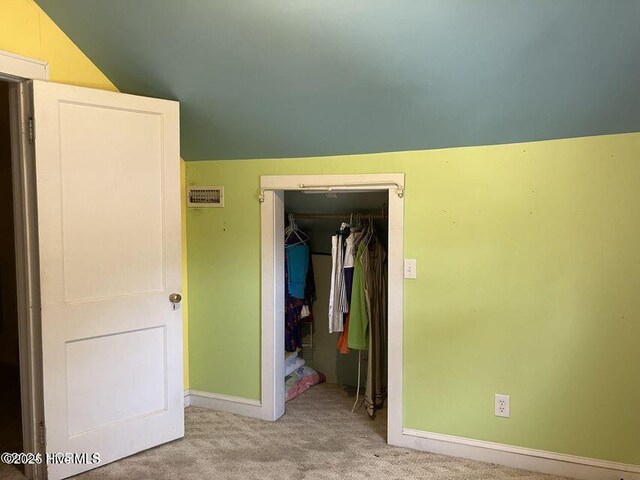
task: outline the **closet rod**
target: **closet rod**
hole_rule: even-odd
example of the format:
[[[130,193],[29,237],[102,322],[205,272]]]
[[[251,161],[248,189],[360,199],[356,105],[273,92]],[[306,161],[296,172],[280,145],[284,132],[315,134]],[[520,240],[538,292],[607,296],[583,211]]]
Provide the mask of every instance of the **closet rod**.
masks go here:
[[[321,185],[299,184],[299,188],[302,190],[311,191],[317,191],[338,192],[342,190],[350,190],[354,189],[358,190],[365,189],[368,187],[379,187],[375,189],[385,191],[383,187],[387,186],[396,188],[396,193],[400,199],[404,197],[404,185],[396,182],[373,182],[371,183],[348,183],[329,185]],[[294,188],[287,188],[265,187],[266,188],[261,188],[258,197],[260,203],[265,203],[265,191],[290,190],[294,190]]]
[[[355,212],[353,213],[348,213],[324,214],[302,213],[293,213],[295,219],[338,219],[336,220],[345,219],[349,219],[353,215],[355,218],[356,214]],[[365,220],[370,217],[376,220],[387,220],[389,216],[379,213],[375,214],[361,214],[361,218]]]

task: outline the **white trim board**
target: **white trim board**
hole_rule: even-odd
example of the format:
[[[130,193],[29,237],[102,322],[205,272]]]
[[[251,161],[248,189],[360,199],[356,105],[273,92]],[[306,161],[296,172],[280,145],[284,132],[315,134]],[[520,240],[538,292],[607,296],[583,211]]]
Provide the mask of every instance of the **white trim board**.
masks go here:
[[[10,76],[19,79],[49,80],[49,67],[47,62],[18,55],[0,49],[0,72],[4,75]]]
[[[387,438],[389,444],[397,444],[402,436],[403,400],[403,355],[404,223],[404,197],[397,192],[404,192],[405,178],[404,173],[386,173],[380,174],[322,175],[268,175],[260,177],[261,225],[261,319],[262,323],[261,344],[261,383],[263,419],[275,420],[285,413],[284,372],[284,261],[282,257],[284,253],[284,191],[308,188],[321,189],[375,190],[388,192],[388,330],[388,359]]]
[[[260,419],[262,418],[262,408],[261,403],[257,400],[238,397],[195,390],[187,390],[185,393],[185,406],[190,406],[206,408]]]
[[[44,424],[40,304],[40,268],[38,258],[38,234],[36,208],[36,187],[33,146],[28,139],[27,119],[33,115],[33,108],[28,81],[35,79],[49,80],[48,63],[0,50],[0,80],[9,83],[9,99],[11,134],[11,157],[14,193],[14,212],[16,255],[16,272],[18,312],[23,446],[24,451],[43,455],[46,447],[41,440],[42,428]],[[46,471],[43,464],[35,465],[25,465],[25,478],[46,478]]]
[[[451,456],[498,464],[520,469],[585,480],[640,480],[640,465],[632,465],[581,457],[495,443],[405,428],[400,441],[397,446]]]

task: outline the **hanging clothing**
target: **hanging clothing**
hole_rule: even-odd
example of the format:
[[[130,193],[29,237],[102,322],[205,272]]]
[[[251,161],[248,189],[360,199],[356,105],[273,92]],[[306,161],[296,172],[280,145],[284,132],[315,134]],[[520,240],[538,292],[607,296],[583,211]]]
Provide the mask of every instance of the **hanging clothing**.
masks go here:
[[[344,275],[344,281],[346,300],[347,305],[350,305],[352,294],[354,267],[348,267],[350,268],[345,267],[343,275]],[[344,313],[348,313],[349,309],[348,310]]]
[[[350,312],[345,312],[347,313],[343,313],[343,330],[338,340],[337,345],[339,353],[347,354],[349,353],[348,340],[348,336],[349,326]],[[353,275],[354,268],[345,268],[344,270],[345,282],[347,298],[347,303],[350,304],[352,295]]]
[[[332,259],[332,268],[330,282],[328,316],[329,332],[333,333],[338,324],[334,322],[334,305],[336,286],[338,262],[338,236],[334,235],[331,239],[332,243],[332,249],[331,253]]]
[[[343,318],[343,309],[346,302],[346,295],[344,287],[343,250],[343,236],[340,234],[332,236],[332,269],[331,286],[329,298],[329,333],[342,332],[344,327]]]
[[[304,305],[303,301],[287,295],[285,302],[285,350],[289,352],[293,352],[302,347],[301,311]]]
[[[305,287],[304,303],[309,309],[308,321],[313,321],[313,304],[317,299],[316,292],[315,279],[312,258],[311,250],[309,248],[308,253],[308,266]]]
[[[343,331],[338,339],[337,346],[338,352],[342,354],[347,354],[351,351],[348,346],[348,328],[350,316],[350,313],[345,313],[344,316],[344,327]]]
[[[342,276],[341,283],[340,306],[340,310],[343,314],[349,311],[350,292],[351,286],[346,284],[351,281],[351,278],[347,278],[348,270],[351,275],[354,262],[354,236],[351,232],[348,224],[344,223],[341,226],[340,234],[343,238],[343,270],[340,272]]]
[[[365,393],[365,407],[371,417],[376,410],[382,407],[387,393],[386,379],[387,375],[387,306],[386,285],[386,252],[380,243],[376,241],[374,245],[368,248],[368,259],[371,277],[367,285],[370,290],[371,306],[371,315],[369,316],[368,353],[367,379]]]
[[[332,236],[332,265],[331,282],[329,304],[329,333],[340,332],[344,331],[344,314],[349,311],[349,302],[347,294],[347,289],[351,287],[345,284],[345,258],[352,263],[351,257],[345,257],[348,245],[347,239],[351,245],[354,239],[348,240],[351,235],[349,223],[342,223],[340,229],[336,235]]]
[[[352,349],[363,350],[367,350],[367,328],[368,326],[367,303],[365,296],[365,279],[362,258],[366,249],[366,245],[360,243],[355,258],[355,265],[353,275],[352,291],[349,322],[348,329],[348,347]]]
[[[356,234],[352,231],[345,241],[344,270],[344,281],[346,296],[346,304],[348,308],[346,310],[343,314],[343,330],[337,342],[337,347],[339,352],[345,354],[349,354],[348,339],[348,327],[350,316],[349,310],[350,308],[352,295],[353,279],[355,259],[355,250]]]
[[[306,322],[313,321],[313,311],[312,307],[316,297],[315,283],[313,275],[313,266],[309,247],[305,244],[296,243],[290,246],[285,245],[285,266],[284,270],[285,278],[285,340],[285,350],[292,353],[302,347],[302,319]],[[290,237],[292,242],[299,242],[300,236]],[[308,238],[307,234],[302,235]]]
[[[344,267],[345,268],[354,268],[356,249],[355,251],[356,236],[356,232],[351,232],[345,240]]]
[[[286,263],[288,271],[288,289],[291,296],[297,299],[305,299],[305,291],[309,262],[309,258],[310,254],[308,245],[302,244],[296,244],[285,248]]]
[[[386,396],[387,326],[386,273],[386,252],[375,236],[369,233],[357,247],[351,292],[351,300],[348,323],[346,327],[348,331],[346,346],[353,349],[368,351],[367,366],[367,374],[364,405],[369,415],[373,416],[376,410],[382,407]],[[341,338],[339,342],[339,350],[345,348]]]

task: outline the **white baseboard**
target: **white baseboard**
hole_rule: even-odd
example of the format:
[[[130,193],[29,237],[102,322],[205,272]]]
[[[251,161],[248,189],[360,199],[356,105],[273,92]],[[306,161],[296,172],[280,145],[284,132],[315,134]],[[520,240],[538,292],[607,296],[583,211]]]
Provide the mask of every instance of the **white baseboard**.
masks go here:
[[[262,409],[261,402],[257,400],[231,396],[194,390],[188,390],[188,394],[184,397],[189,399],[185,401],[185,405],[189,404],[190,406],[201,407],[261,419],[263,414]]]
[[[185,408],[190,406],[190,395],[189,390],[184,390],[184,406]]]
[[[398,446],[447,455],[503,465],[515,468],[585,480],[640,480],[640,465],[625,464],[556,453],[489,442],[404,428],[401,440],[397,442]]]

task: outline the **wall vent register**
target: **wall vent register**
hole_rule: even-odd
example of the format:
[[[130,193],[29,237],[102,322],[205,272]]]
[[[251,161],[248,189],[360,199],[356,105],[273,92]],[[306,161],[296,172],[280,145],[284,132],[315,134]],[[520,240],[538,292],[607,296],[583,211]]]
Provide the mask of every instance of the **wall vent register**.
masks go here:
[[[200,208],[223,207],[224,205],[224,187],[220,186],[189,186],[187,194],[187,206],[190,207]]]

